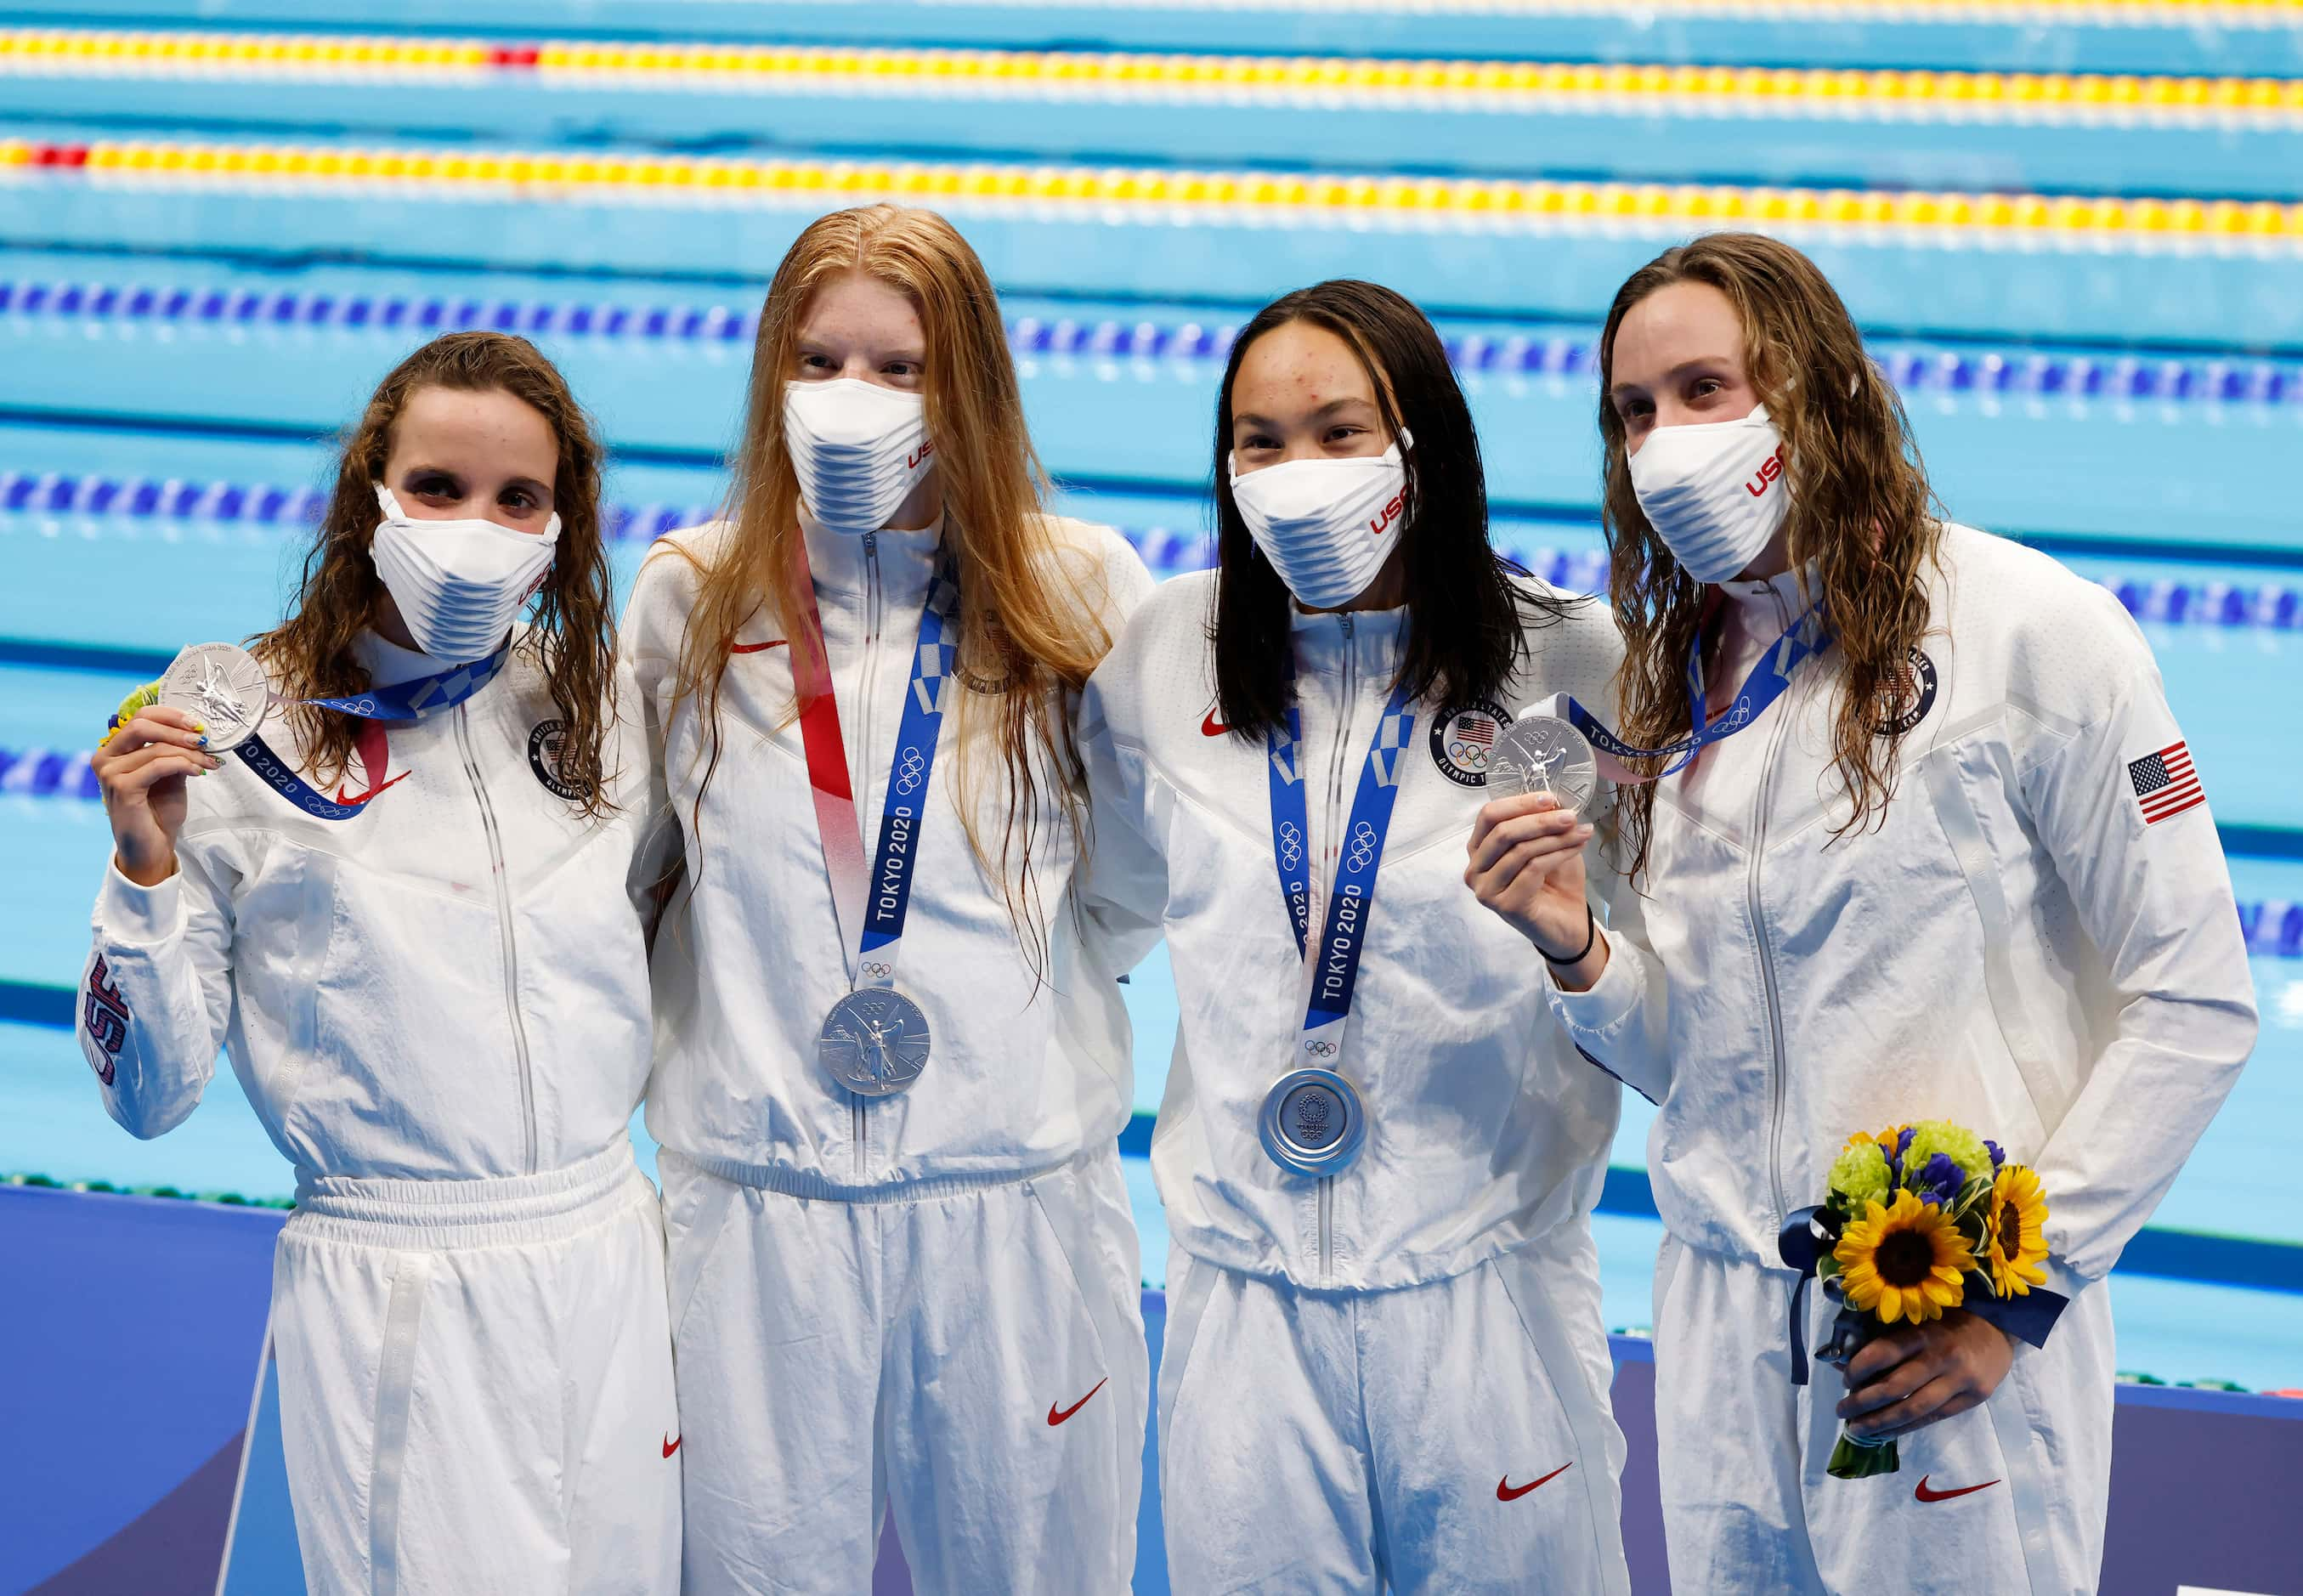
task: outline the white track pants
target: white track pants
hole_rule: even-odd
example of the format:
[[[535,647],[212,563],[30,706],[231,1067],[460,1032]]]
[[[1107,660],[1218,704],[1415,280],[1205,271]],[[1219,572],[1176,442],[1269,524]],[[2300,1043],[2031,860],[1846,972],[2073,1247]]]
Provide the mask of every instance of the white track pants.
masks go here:
[[[1671,1577],[1675,1591],[1868,1596],[1888,1589],[1918,1596],[2063,1596],[2096,1590],[2104,1541],[2113,1424],[2113,1349],[2107,1293],[2088,1288],[2063,1312],[2045,1349],[2018,1347],[2009,1376],[1984,1406],[1900,1439],[1900,1472],[1852,1482],[1829,1478],[1825,1468],[1840,1429],[1834,1410],[1846,1390],[1838,1371],[1810,1360],[1810,1385],[1791,1385],[1787,1317],[1793,1276],[1694,1248],[1666,1236],[1658,1261],[1655,1291],[1658,1436]],[[1810,1353],[1826,1333],[1832,1311],[1810,1285],[1806,1314]]]
[[[795,1592],[848,1596],[869,1591],[882,1510],[890,1505],[918,1592],[1098,1596],[1126,1590],[1133,1565],[1148,1377],[1136,1237],[1115,1147],[1021,1180],[954,1179],[827,1197],[771,1188],[772,1172],[704,1163],[663,1150],[679,1381],[685,1395],[686,1589],[697,1596]]]
[[[321,1180],[305,1187],[278,1243],[272,1310],[285,1454],[300,1550],[314,1596],[626,1595],[677,1590],[680,1524],[678,1465],[667,1449],[680,1433],[672,1383],[661,1211],[655,1192],[621,1143],[578,1166],[536,1177],[484,1180]]]
[[[1579,1225],[1450,1279],[1380,1293],[1308,1292],[1171,1253],[1168,1323],[1160,1387],[1161,1499],[1172,1587],[1178,1596],[1219,1592],[1480,1592],[1619,1596],[1630,1589],[1620,1531],[1620,1475],[1625,1447],[1608,1403],[1613,1368],[1599,1316],[1596,1261],[1588,1230]]]

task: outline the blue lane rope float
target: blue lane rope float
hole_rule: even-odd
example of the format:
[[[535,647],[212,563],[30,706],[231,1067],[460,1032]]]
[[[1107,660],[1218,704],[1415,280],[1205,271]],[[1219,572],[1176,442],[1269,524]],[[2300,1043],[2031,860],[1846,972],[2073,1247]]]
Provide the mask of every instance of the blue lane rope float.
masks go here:
[[[741,344],[756,334],[756,312],[726,305],[593,303],[467,296],[302,292],[239,288],[0,280],[0,315],[230,325],[379,330],[426,334],[480,328],[558,339],[623,338],[658,342]],[[2303,404],[2303,362],[2233,357],[2122,354],[1977,348],[1897,341],[1874,346],[1873,354],[1892,381],[1905,392],[2160,402]],[[1227,358],[1237,328],[1227,322],[1023,317],[1008,324],[1011,345],[1018,356],[1211,363]],[[1466,375],[1590,376],[1596,371],[1596,332],[1582,329],[1543,333],[1464,333],[1446,339],[1450,363]]]
[[[103,518],[123,522],[183,521],[222,528],[301,529],[317,524],[326,494],[316,488],[179,479],[122,478],[68,473],[0,470],[0,514]],[[2116,577],[2104,579],[2130,612],[2145,622],[2286,631],[2303,629],[2303,587],[2270,582],[2252,587],[2216,580],[2141,579]],[[1503,551],[1556,587],[1579,594],[1604,591],[1607,579],[1606,554],[1598,549],[1570,550],[1505,543]],[[607,536],[619,542],[645,542],[673,529],[702,524],[716,514],[712,505],[610,502],[601,510]],[[1200,531],[1156,527],[1121,530],[1155,571],[1169,572],[1202,568],[1208,562],[1207,538]]]

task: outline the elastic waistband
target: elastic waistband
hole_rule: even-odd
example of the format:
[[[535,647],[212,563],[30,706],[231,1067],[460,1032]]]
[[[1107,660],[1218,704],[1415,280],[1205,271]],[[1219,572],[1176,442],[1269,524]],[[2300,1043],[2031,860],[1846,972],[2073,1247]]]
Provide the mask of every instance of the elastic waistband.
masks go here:
[[[481,1178],[367,1178],[331,1176],[300,1179],[286,1231],[303,1237],[400,1248],[451,1248],[506,1245],[562,1238],[603,1222],[628,1203],[654,1198],[654,1188],[638,1170],[628,1139],[621,1139],[598,1153],[561,1169],[528,1176]]]
[[[786,1195],[863,1204],[905,1203],[1021,1185],[1089,1161],[1101,1155],[1094,1152],[1083,1153],[1040,1168],[979,1173],[957,1173],[920,1178],[896,1183],[864,1186],[837,1183],[817,1173],[781,1166],[752,1164],[714,1156],[683,1154],[667,1147],[659,1149],[659,1159],[676,1160],[693,1170],[735,1184]],[[1117,1158],[1116,1144],[1110,1156]]]

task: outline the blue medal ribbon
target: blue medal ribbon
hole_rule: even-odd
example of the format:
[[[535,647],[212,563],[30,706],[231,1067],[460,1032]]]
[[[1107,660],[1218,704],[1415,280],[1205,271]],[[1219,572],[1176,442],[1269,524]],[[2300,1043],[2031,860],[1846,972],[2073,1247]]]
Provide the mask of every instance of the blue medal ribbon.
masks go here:
[[[360,718],[385,722],[419,721],[457,706],[477,693],[499,674],[511,650],[509,646],[486,658],[456,666],[449,671],[350,697],[311,699],[295,702]],[[258,735],[252,733],[232,750],[268,786],[306,814],[323,821],[343,822],[361,814],[366,802],[339,803],[314,790]],[[370,773],[380,781],[382,772]]]
[[[1283,724],[1268,732],[1268,783],[1275,866],[1300,954],[1312,966],[1298,1062],[1310,1068],[1337,1069],[1371,912],[1378,874],[1415,719],[1402,687],[1395,686],[1372,738],[1350,812],[1322,936],[1316,949],[1309,947],[1311,882],[1300,710],[1291,702]]]
[[[1811,606],[1763,653],[1737,690],[1733,705],[1714,722],[1706,715],[1707,695],[1701,661],[1703,640],[1700,632],[1691,646],[1684,672],[1691,703],[1691,734],[1658,748],[1636,748],[1624,742],[1571,696],[1556,695],[1566,719],[1599,750],[1622,762],[1660,758],[1673,761],[1656,779],[1669,777],[1691,763],[1705,747],[1735,734],[1756,722],[1786,690],[1794,672],[1807,658],[1827,648],[1833,640],[1819,603]]]
[[[892,986],[907,917],[919,834],[944,718],[956,682],[952,619],[957,610],[959,588],[949,553],[941,556],[924,603],[868,882],[865,910],[859,941],[858,986]]]

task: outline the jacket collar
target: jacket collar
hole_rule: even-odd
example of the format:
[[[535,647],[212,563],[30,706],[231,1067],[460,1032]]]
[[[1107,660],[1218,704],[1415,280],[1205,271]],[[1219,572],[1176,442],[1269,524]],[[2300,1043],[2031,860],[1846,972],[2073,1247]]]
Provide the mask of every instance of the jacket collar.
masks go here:
[[[936,552],[942,537],[946,518],[941,513],[928,528],[915,531],[882,530],[870,536],[876,549],[882,595],[887,601],[924,600],[934,569]],[[818,591],[860,596],[867,582],[865,536],[825,528],[802,505],[797,512],[813,577]]]
[[[1770,578],[1725,581],[1717,586],[1726,603],[1739,611],[1739,619],[1750,632],[1766,638],[1778,636],[1803,613],[1814,596],[1821,592],[1819,567],[1812,562],[1803,570],[1796,567]],[[1809,598],[1802,598],[1802,583]]]
[[[371,689],[387,688],[446,671],[451,667],[420,652],[401,647],[371,629],[364,629],[352,644],[354,656],[367,674]]]
[[[1290,602],[1290,624],[1297,671],[1310,674],[1341,675],[1348,646],[1357,671],[1362,674],[1379,673],[1386,685],[1397,667],[1407,614],[1405,607],[1380,610],[1308,612]]]

